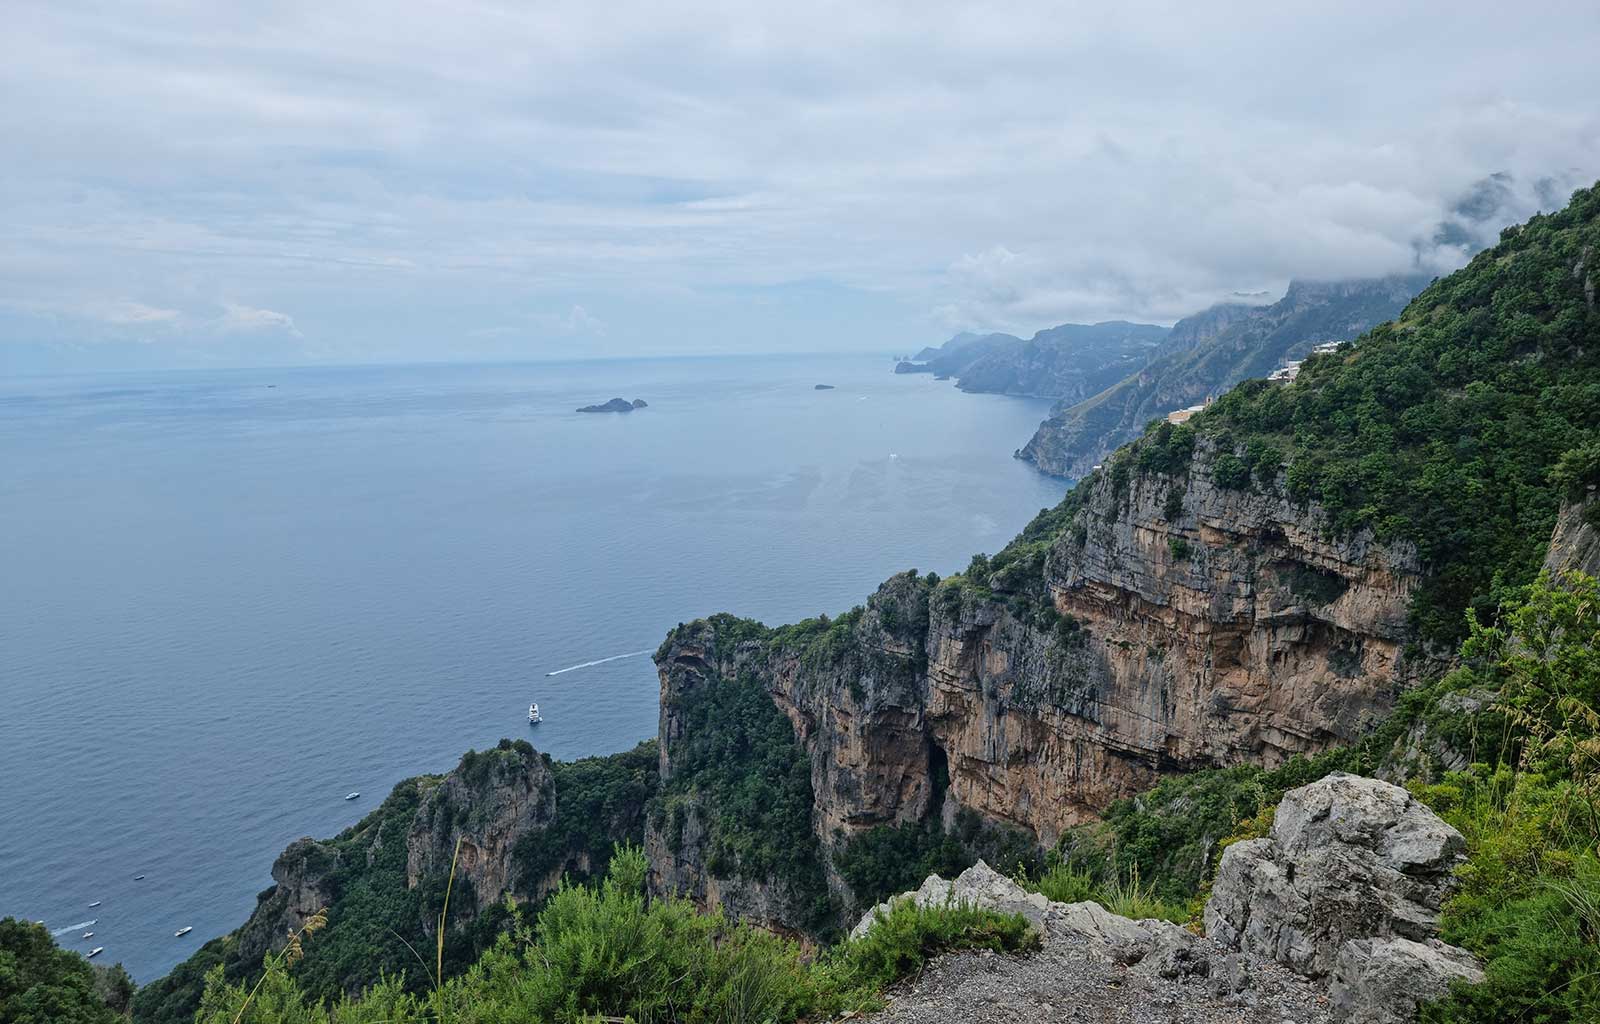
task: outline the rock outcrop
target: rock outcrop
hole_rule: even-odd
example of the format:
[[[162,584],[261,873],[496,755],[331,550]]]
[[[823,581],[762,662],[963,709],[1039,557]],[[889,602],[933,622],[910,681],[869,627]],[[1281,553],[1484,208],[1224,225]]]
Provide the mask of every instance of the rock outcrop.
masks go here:
[[[614,398],[604,403],[580,407],[576,411],[582,413],[606,413],[610,412],[625,413],[647,407],[647,402],[637,399],[630,402],[621,398]]]
[[[866,913],[851,935],[860,938],[903,901],[925,906],[963,905],[1023,916],[1039,935],[1047,957],[1072,960],[1071,973],[1093,973],[1101,960],[1131,968],[1125,979],[1144,991],[1139,1005],[1148,1015],[1163,1005],[1183,1005],[1203,1019],[1240,1019],[1205,1015],[1213,1008],[1249,1009],[1253,1019],[1330,1019],[1348,1024],[1406,1024],[1421,1002],[1444,995],[1453,981],[1481,982],[1483,974],[1472,954],[1437,940],[1437,912],[1464,843],[1460,835],[1403,790],[1375,779],[1337,773],[1287,794],[1278,806],[1271,837],[1229,847],[1205,911],[1207,934],[1203,939],[1166,921],[1124,919],[1093,903],[1057,904],[978,863],[951,882],[931,875],[919,890],[902,894]],[[1089,989],[1087,1011],[1120,1009],[1127,1000]],[[890,1019],[937,1019],[896,1008]],[[946,967],[936,963],[928,972],[937,976]]]
[[[1568,502],[1562,506],[1543,567],[1550,571],[1575,570],[1594,576],[1600,576],[1600,495],[1592,488],[1583,500]]]
[[[550,825],[556,814],[555,780],[550,768],[532,747],[525,745],[468,754],[456,769],[437,781],[421,782],[421,798],[407,838],[406,880],[408,888],[415,888],[426,876],[450,873],[454,859],[457,882],[470,884],[479,906],[491,904],[513,889],[513,847],[520,838]]]
[[[662,778],[670,777],[681,702],[710,678],[744,679],[762,687],[787,717],[811,765],[814,834],[825,851],[868,829],[973,814],[989,824],[1023,830],[1044,846],[1122,797],[1143,792],[1167,772],[1249,761],[1269,764],[1350,741],[1383,716],[1412,670],[1404,658],[1409,602],[1421,573],[1414,551],[1403,544],[1380,544],[1364,533],[1332,540],[1320,511],[1296,506],[1271,490],[1225,490],[1212,479],[1215,454],[1204,440],[1183,476],[1102,474],[1083,485],[1053,539],[995,570],[980,564],[964,579],[936,584],[912,572],[888,580],[857,615],[770,631],[705,620],[676,629],[660,649]],[[662,873],[698,892],[703,866],[691,859],[665,867]],[[846,889],[824,857],[835,893]]]
[[[1205,911],[1206,932],[1215,941],[1282,964],[1311,979],[1332,979],[1335,1010],[1362,1024],[1409,1020],[1418,1002],[1443,995],[1452,980],[1478,981],[1483,975],[1470,954],[1437,941],[1440,905],[1452,887],[1452,871],[1464,859],[1465,841],[1460,834],[1399,787],[1374,779],[1337,773],[1284,795],[1268,837],[1234,844],[1225,851]]]
[[[1041,894],[1025,890],[1017,882],[998,873],[981,860],[951,881],[931,874],[917,891],[900,894],[868,911],[850,932],[850,938],[862,937],[897,906],[908,902],[923,907],[970,906],[1023,917],[1043,943],[1070,941],[1090,947],[1122,964],[1134,964],[1155,953],[1189,948],[1196,937],[1175,923],[1154,919],[1134,920],[1114,915],[1095,902],[1054,903]]]
[[[333,880],[342,862],[340,850],[336,846],[306,837],[291,843],[275,861],[270,872],[275,886],[266,891],[246,925],[238,931],[239,955],[248,962],[258,962],[265,953],[281,947],[288,936],[299,931],[310,917],[331,905],[338,892]]]

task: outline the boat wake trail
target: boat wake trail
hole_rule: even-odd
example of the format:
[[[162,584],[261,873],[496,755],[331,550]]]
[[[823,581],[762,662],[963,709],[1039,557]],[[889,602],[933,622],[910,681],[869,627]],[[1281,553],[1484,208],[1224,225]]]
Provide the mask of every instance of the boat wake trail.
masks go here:
[[[554,676],[580,669],[602,664],[613,661],[650,653],[652,649],[646,649],[617,655],[586,662],[549,672],[546,676]]]
[[[52,937],[60,937],[70,932],[89,927],[97,923],[97,919],[92,919],[86,921],[56,929],[51,932]]]

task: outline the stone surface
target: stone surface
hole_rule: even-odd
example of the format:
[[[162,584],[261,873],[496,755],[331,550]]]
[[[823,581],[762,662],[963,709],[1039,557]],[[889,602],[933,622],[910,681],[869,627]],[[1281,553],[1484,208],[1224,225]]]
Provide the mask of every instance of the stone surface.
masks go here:
[[[1465,951],[1435,940],[1424,943],[1401,938],[1350,940],[1340,948],[1329,990],[1330,1004],[1337,1018],[1347,1024],[1407,1024],[1414,1020],[1419,1003],[1445,995],[1452,982],[1480,983],[1485,977],[1476,959]]]
[[[413,888],[427,875],[448,874],[455,858],[456,878],[470,881],[479,906],[491,905],[513,888],[513,847],[522,836],[545,827],[554,819],[556,808],[554,776],[540,755],[524,744],[522,748],[496,749],[468,754],[460,765],[437,782],[422,782],[420,803],[407,837],[407,886]]]
[[[952,881],[931,875],[918,890],[902,894],[866,914],[850,935],[856,939],[871,930],[878,915],[907,900],[923,905],[964,904],[1025,916],[1043,939],[1040,951],[1032,954],[958,953],[936,959],[919,977],[891,992],[889,1008],[873,1019],[910,1024],[1046,1021],[1079,1022],[1188,1022],[1192,1024],[1238,1024],[1244,1022],[1320,1024],[1330,1019],[1329,999],[1318,987],[1279,965],[1220,947],[1166,921],[1124,919],[1093,903],[1060,904],[1028,891],[979,862]]]
[[[1549,571],[1574,570],[1600,577],[1600,529],[1596,528],[1600,520],[1600,495],[1592,488],[1585,500],[1565,503],[1560,512],[1544,565]]]
[[[245,962],[257,963],[265,953],[281,948],[289,936],[299,930],[313,914],[331,905],[337,894],[332,880],[341,865],[339,853],[329,845],[307,837],[292,842],[272,865],[271,874],[274,884],[238,932],[239,950]]]
[[[1352,940],[1403,938],[1423,943],[1437,935],[1440,904],[1451,888],[1451,872],[1464,856],[1464,838],[1401,788],[1379,780],[1337,773],[1286,794],[1279,806],[1269,837],[1234,844],[1224,852],[1204,915],[1207,934],[1219,943],[1280,963],[1314,979],[1330,975],[1343,945]]]
[[[1247,969],[1251,984],[1237,991],[1220,990],[1204,974],[1165,978],[1150,960],[1130,967],[1083,945],[1061,941],[1026,957],[969,952],[936,957],[920,974],[890,991],[886,1009],[866,1018],[879,1024],[1333,1024],[1326,994],[1276,964],[1252,964]]]
[[[1191,946],[1196,938],[1180,926],[1161,920],[1133,920],[1115,915],[1093,902],[1067,904],[1052,902],[1041,894],[1025,890],[1018,883],[996,872],[981,860],[950,881],[931,874],[918,890],[898,895],[867,912],[850,932],[851,939],[867,935],[880,916],[907,901],[922,906],[965,905],[1024,917],[1046,945],[1069,940],[1125,964],[1136,963],[1157,952],[1168,953]]]

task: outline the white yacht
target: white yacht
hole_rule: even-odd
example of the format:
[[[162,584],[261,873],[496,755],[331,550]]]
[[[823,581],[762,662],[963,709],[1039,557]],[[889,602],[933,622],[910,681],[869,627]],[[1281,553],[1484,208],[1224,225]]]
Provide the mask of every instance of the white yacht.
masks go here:
[[[86,956],[86,958],[93,958],[102,952],[104,947],[94,947]]]
[[[347,801],[351,801],[357,799],[360,795],[359,791],[348,793],[348,795],[344,798]]]
[[[91,931],[87,931],[82,934],[81,939],[88,939],[94,937],[94,933],[91,929]]]
[[[192,931],[192,926],[184,926],[175,932],[175,937],[181,937]]]
[[[531,703],[529,707],[528,716],[530,725],[539,724],[543,720],[537,703]]]

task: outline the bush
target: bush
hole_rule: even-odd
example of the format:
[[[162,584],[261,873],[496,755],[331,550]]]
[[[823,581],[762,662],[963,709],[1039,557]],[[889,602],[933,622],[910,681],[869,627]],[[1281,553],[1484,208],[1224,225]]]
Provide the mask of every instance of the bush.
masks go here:
[[[116,1024],[122,1019],[109,1008],[96,991],[95,973],[89,962],[75,952],[60,949],[43,926],[7,917],[0,920],[0,1024]]]
[[[755,928],[697,911],[689,902],[672,898],[647,900],[642,892],[647,860],[637,847],[618,849],[610,859],[611,870],[599,888],[566,885],[553,895],[530,929],[519,922],[467,972],[420,995],[409,994],[393,979],[383,979],[358,996],[341,996],[333,1004],[306,996],[292,977],[291,958],[270,958],[259,985],[227,984],[218,968],[211,972],[196,1024],[499,1024],[511,1021],[585,1022],[600,1018],[680,1024],[780,1024],[874,1005],[882,988],[919,968],[940,951],[968,948],[1020,951],[1038,943],[1024,919],[965,907],[896,907],[865,936],[807,963],[796,944]]]
[[[866,935],[839,948],[819,962],[820,1008],[830,1013],[872,1004],[876,994],[889,984],[919,970],[932,956],[955,949],[987,949],[999,952],[1038,948],[1039,936],[1020,915],[1004,915],[963,905],[926,907],[907,901],[878,916],[876,923]]]

